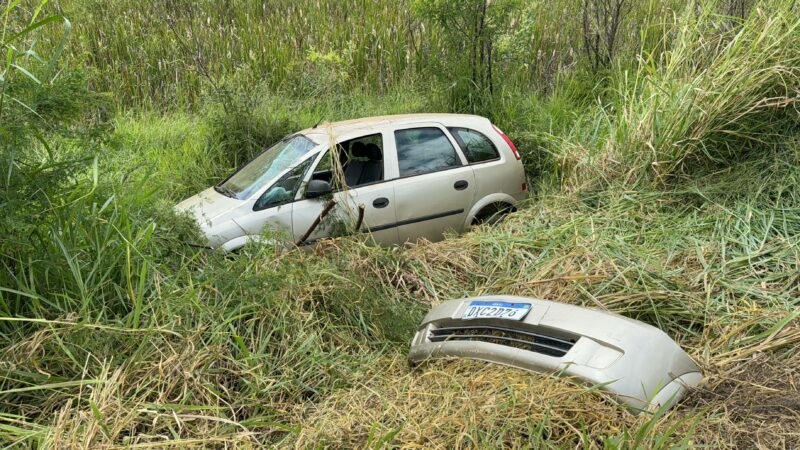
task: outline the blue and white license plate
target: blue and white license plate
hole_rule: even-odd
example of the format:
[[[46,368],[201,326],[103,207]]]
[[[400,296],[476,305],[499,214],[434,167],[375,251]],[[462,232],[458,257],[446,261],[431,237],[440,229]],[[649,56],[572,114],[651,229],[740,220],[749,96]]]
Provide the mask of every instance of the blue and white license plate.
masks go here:
[[[471,301],[461,316],[462,319],[482,319],[491,318],[495,319],[516,320],[518,321],[524,318],[531,308],[531,304],[527,303],[515,303],[495,301]]]

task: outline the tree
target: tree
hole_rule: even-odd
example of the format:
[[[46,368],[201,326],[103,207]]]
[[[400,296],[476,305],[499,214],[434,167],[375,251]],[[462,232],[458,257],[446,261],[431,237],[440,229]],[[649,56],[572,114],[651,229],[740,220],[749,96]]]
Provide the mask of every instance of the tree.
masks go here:
[[[455,89],[456,100],[466,100],[469,108],[474,111],[476,106],[476,100],[494,93],[496,83],[493,71],[494,59],[494,45],[497,38],[509,29],[511,15],[519,6],[520,0],[414,0],[413,9],[419,16],[431,20],[441,28],[442,36],[448,43],[449,52],[442,57],[443,64],[439,71],[441,75],[449,79]]]
[[[608,68],[613,60],[617,38],[620,26],[630,8],[626,4],[626,0],[583,0],[582,16],[583,20],[583,36],[584,48],[592,67],[595,71],[602,68]]]

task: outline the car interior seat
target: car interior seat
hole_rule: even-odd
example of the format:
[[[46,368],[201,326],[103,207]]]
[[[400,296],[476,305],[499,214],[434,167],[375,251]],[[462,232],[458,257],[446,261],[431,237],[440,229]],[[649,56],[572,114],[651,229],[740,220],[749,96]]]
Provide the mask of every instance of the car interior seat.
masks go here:
[[[344,169],[345,181],[349,187],[353,187],[374,182],[381,181],[383,177],[383,171],[382,150],[375,144],[364,144],[360,142],[355,142],[351,147],[351,152],[352,158]]]

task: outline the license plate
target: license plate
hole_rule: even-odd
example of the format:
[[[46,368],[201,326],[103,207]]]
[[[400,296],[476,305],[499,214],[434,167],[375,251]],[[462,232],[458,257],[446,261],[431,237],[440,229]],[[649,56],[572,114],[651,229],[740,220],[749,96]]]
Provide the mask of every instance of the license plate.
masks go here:
[[[531,304],[527,303],[514,303],[494,301],[472,301],[463,313],[461,319],[480,319],[489,318],[510,320],[514,320],[518,321],[524,318],[531,308]]]

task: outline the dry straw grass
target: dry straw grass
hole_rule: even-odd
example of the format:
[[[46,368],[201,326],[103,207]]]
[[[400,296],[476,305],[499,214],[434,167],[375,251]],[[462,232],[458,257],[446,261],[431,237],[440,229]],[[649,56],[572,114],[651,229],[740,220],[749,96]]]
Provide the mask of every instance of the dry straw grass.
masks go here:
[[[449,361],[439,362],[415,371],[409,371],[402,357],[380,362],[374,371],[366,374],[351,389],[332,396],[321,403],[304,407],[296,420],[301,430],[294,443],[296,448],[319,446],[349,448],[384,442],[403,448],[526,448],[542,446],[561,448],[602,448],[616,437],[646,429],[637,443],[634,438],[624,442],[623,448],[652,448],[675,444],[686,438],[686,444],[719,448],[796,448],[800,443],[800,434],[796,429],[800,399],[797,356],[784,360],[760,353],[723,372],[709,368],[705,386],[691,394],[677,409],[654,419],[647,416],[634,417],[596,391],[561,380],[479,362]]]
[[[784,138],[783,130],[790,130],[797,126],[797,111],[800,95],[800,23],[794,3],[779,0],[756,3],[748,18],[740,22],[718,14],[714,2],[689,2],[683,11],[673,17],[664,42],[671,50],[658,53],[643,52],[638,57],[638,69],[615,74],[613,100],[602,104],[597,110],[591,127],[581,127],[579,135],[551,137],[557,142],[555,155],[565,179],[565,188],[573,193],[619,183],[633,189],[643,184],[663,186],[676,178],[711,164],[728,164],[731,160],[762,150],[765,145]]]
[[[493,366],[471,361],[450,361],[432,364],[420,370],[410,371],[404,358],[399,356],[381,362],[349,390],[308,408],[298,420],[301,431],[295,443],[296,448],[306,448],[318,445],[349,448],[386,441],[404,448],[478,448],[487,446],[525,448],[536,442],[546,441],[553,446],[572,447],[584,439],[583,430],[590,429],[597,433],[590,439],[594,441],[620,432],[620,427],[633,423],[634,419],[597,394],[571,384],[509,368]]]
[[[43,446],[85,448],[233,447],[246,448],[269,444],[281,447],[526,448],[533,446],[564,448],[653,448],[697,444],[731,448],[796,446],[798,358],[793,349],[800,343],[800,321],[795,306],[799,258],[796,235],[784,231],[777,217],[760,224],[757,208],[731,215],[727,209],[696,216],[671,206],[670,195],[659,193],[657,202],[646,192],[606,198],[606,208],[593,209],[561,196],[546,197],[494,229],[485,228],[439,243],[420,243],[399,249],[383,249],[364,244],[359,237],[323,242],[312,251],[277,254],[266,248],[231,259],[206,259],[191,286],[167,283],[159,289],[166,297],[146,313],[175,331],[102,329],[57,323],[2,351],[11,377],[38,381],[33,395],[3,393],[17,402],[15,433],[39,433]],[[406,343],[415,325],[379,315],[363,316],[382,306],[423,310],[445,299],[484,293],[528,295],[619,312],[662,327],[700,363],[707,376],[707,385],[663,416],[633,416],[600,393],[566,381],[483,363],[446,361],[410,370],[405,361]],[[744,236],[767,233],[769,245],[727,243],[745,223],[750,227]],[[219,278],[202,280],[201,272],[226,274],[228,285]],[[59,379],[76,381],[76,386],[48,387]],[[399,346],[382,338],[398,332]]]
[[[800,432],[796,429],[800,419],[800,376],[798,369],[800,362],[798,355],[783,357],[766,353],[758,353],[721,372],[713,372],[708,375],[706,386],[687,400],[681,408],[682,413],[694,408],[706,411],[704,420],[699,424],[695,435],[698,444],[735,448],[798,448],[800,444]],[[798,322],[793,328],[800,327]]]
[[[796,447],[798,359],[793,350],[800,342],[800,321],[792,299],[800,287],[797,283],[798,260],[796,236],[775,236],[770,244],[737,254],[736,249],[703,234],[718,228],[741,226],[726,208],[718,211],[717,223],[704,216],[699,222],[683,215],[659,217],[660,206],[647,206],[647,193],[641,196],[627,203],[616,200],[607,209],[591,212],[570,206],[564,197],[542,203],[512,218],[499,229],[478,231],[460,238],[435,244],[425,243],[409,246],[394,265],[377,264],[367,259],[357,259],[352,270],[378,280],[413,300],[433,304],[462,295],[501,293],[532,296],[605,309],[662,326],[700,363],[708,379],[705,386],[664,417],[636,418],[583,387],[537,375],[480,363],[441,363],[415,371],[408,371],[400,357],[376,363],[377,369],[359,377],[351,389],[335,393],[323,402],[302,408],[296,446],[302,447],[317,443],[340,448],[384,440],[405,448],[497,447],[528,448],[532,442],[559,447],[603,448],[607,439],[628,448],[652,448],[679,443],[687,435],[691,444],[736,448]],[[342,257],[343,248],[335,241],[317,248],[317,256]],[[640,234],[627,227],[638,221],[642,224]],[[659,203],[670,204],[669,199],[659,194]]]

